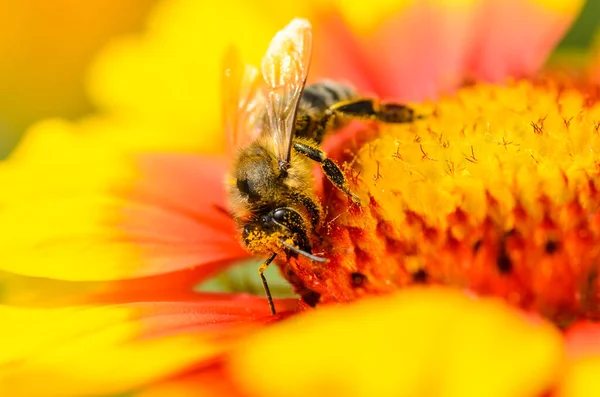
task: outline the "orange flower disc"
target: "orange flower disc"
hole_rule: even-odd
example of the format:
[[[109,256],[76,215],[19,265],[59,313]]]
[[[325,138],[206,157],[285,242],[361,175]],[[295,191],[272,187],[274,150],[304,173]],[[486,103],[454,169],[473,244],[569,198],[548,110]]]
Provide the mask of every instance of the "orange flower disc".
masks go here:
[[[502,86],[476,85],[462,89],[455,95],[417,109],[427,117],[409,125],[381,126],[377,138],[368,140],[369,130],[364,128],[341,144],[335,144],[329,155],[346,163],[347,176],[363,203],[362,207],[349,206],[347,197],[325,183],[323,200],[328,213],[321,240],[315,242],[314,252],[328,256],[329,262],[323,265],[300,258],[285,265],[284,273],[309,304],[351,301],[363,295],[385,293],[417,283],[450,285],[480,294],[501,296],[514,305],[536,311],[561,325],[579,317],[600,318],[600,299],[597,274],[600,255],[600,195],[598,187],[600,138],[600,105],[597,91],[568,82],[545,81],[521,81]]]

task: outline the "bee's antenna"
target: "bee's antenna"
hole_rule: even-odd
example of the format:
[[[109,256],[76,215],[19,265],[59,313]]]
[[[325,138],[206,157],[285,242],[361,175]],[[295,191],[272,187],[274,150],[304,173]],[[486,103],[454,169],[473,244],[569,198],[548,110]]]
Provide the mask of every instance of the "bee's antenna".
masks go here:
[[[327,262],[327,259],[313,255],[290,244],[281,239],[280,240],[280,241],[283,245],[296,253],[304,256],[312,260],[313,261],[323,263]]]

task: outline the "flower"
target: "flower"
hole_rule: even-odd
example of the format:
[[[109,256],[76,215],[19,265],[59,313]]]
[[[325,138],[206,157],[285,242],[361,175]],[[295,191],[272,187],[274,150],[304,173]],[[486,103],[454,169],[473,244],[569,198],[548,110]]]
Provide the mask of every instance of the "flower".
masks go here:
[[[189,42],[207,27],[196,20],[196,2],[170,2],[156,12],[148,38],[129,39],[108,49],[95,66],[90,88],[104,113],[76,123],[50,119],[32,128],[22,145],[0,168],[0,184],[11,187],[0,196],[2,317],[8,320],[2,331],[0,386],[14,395],[106,395],[125,393],[147,396],[196,394],[221,395],[342,394],[351,395],[576,395],[597,386],[592,375],[598,364],[596,354],[582,354],[582,345],[594,347],[595,324],[579,322],[565,333],[554,324],[569,325],[575,316],[594,318],[595,291],[594,260],[596,253],[595,185],[589,176],[595,172],[597,94],[591,86],[557,78],[520,80],[494,85],[479,82],[432,101],[414,105],[425,119],[403,126],[352,125],[327,143],[331,158],[345,162],[350,181],[366,205],[358,211],[325,182],[316,185],[326,204],[329,227],[321,246],[332,254],[328,265],[287,263],[295,275],[291,282],[320,294],[321,305],[314,312],[294,299],[276,299],[277,315],[271,317],[264,298],[245,294],[193,292],[194,285],[249,255],[240,248],[231,220],[218,207],[225,205],[221,180],[225,165],[216,154],[221,148],[215,119],[200,117],[192,110],[193,101],[210,116],[216,87],[207,86],[206,96],[198,99],[201,78],[186,88],[183,72],[203,58],[195,53],[187,65]],[[534,48],[528,60],[493,54],[516,51],[509,46],[473,61],[478,45],[458,53],[448,69],[418,69],[411,75],[425,90],[396,81],[403,59],[389,59],[373,45],[389,35],[397,20],[408,15],[459,15],[465,18],[501,5],[479,2],[427,4],[423,10],[415,2],[397,9],[384,1],[357,23],[349,7],[341,15],[361,35],[353,38],[335,15],[324,13],[315,25],[326,45],[353,62],[316,64],[315,71],[348,78],[381,95],[424,100],[440,90],[451,90],[467,72],[475,78],[493,80],[509,74],[519,77],[535,71],[575,11],[550,2],[525,3],[550,19],[540,19],[543,34],[526,28],[536,45],[524,40],[517,49]],[[234,28],[249,10],[242,6],[224,28]],[[416,282],[437,283],[461,288],[410,286]],[[333,60],[316,47],[316,61]],[[256,38],[243,29],[244,39],[257,47]],[[325,305],[360,298],[364,299],[347,305]],[[435,35],[438,41],[454,29],[441,30]],[[530,254],[539,266],[528,272]],[[573,286],[580,276],[590,285]],[[486,37],[475,29],[465,36]]]
[[[457,94],[428,105],[422,110],[433,116],[408,126],[386,128],[383,136],[366,142],[341,145],[360,173],[353,188],[369,206],[368,211],[357,211],[342,204],[348,199],[329,187],[325,194],[330,212],[328,217],[335,220],[327,236],[314,247],[318,251],[327,252],[332,264],[326,269],[301,261],[288,265],[299,277],[302,286],[320,294],[322,302],[351,300],[363,295],[388,291],[419,282],[458,286],[483,294],[501,296],[514,304],[537,311],[560,324],[580,317],[599,318],[596,288],[598,227],[599,189],[597,182],[599,141],[596,132],[600,127],[600,105],[597,92],[587,92],[555,78],[532,82],[523,80],[499,86],[479,84],[459,90]],[[361,274],[359,287],[354,282],[355,274]]]

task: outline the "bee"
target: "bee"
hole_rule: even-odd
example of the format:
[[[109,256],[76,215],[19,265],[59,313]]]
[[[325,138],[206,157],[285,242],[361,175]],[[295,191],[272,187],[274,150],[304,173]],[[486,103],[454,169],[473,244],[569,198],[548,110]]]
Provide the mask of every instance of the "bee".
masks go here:
[[[317,263],[325,263],[327,259],[312,252],[312,243],[322,222],[322,209],[314,190],[312,167],[315,162],[319,163],[323,172],[333,185],[346,194],[354,205],[360,205],[360,200],[350,189],[347,181],[339,166],[327,156],[320,146],[327,134],[337,129],[352,118],[364,119],[395,123],[410,122],[415,118],[413,109],[397,104],[384,104],[372,99],[361,97],[353,87],[333,81],[324,81],[306,86],[311,54],[312,40],[311,26],[308,20],[296,18],[274,36],[262,60],[260,73],[256,67],[244,64],[233,49],[226,54],[223,81],[223,120],[231,151],[232,164],[226,182],[231,214],[235,221],[243,243],[250,253],[268,258],[257,269],[268,300],[271,313],[276,313],[264,272],[277,256],[287,259],[301,255]]]

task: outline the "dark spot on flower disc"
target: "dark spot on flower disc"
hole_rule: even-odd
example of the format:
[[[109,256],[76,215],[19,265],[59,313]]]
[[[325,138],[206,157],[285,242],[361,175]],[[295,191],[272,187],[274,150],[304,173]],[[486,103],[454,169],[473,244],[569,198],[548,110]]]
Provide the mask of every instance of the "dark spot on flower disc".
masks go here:
[[[482,245],[482,241],[483,240],[479,239],[474,243],[472,248],[474,253],[477,253],[481,247]]]
[[[511,272],[513,268],[513,264],[511,259],[507,251],[506,246],[507,241],[517,235],[517,231],[513,228],[504,233],[504,236],[500,239],[499,244],[499,251],[496,260],[496,265],[499,272],[503,274],[507,274]]]
[[[517,232],[515,228],[508,229],[510,230],[505,231],[504,236],[506,238],[513,236],[517,234]]]
[[[366,281],[366,276],[361,273],[357,272],[353,272],[351,275],[351,283],[354,288],[361,287]]]
[[[306,292],[302,294],[302,300],[307,304],[312,307],[314,307],[319,303],[320,297],[321,296],[319,293],[312,291],[306,291]]]
[[[512,262],[505,249],[503,245],[496,260],[496,264],[499,271],[504,274],[510,273],[512,269]]]
[[[428,274],[425,269],[419,269],[414,273],[412,274],[413,280],[416,283],[426,283],[428,279]]]
[[[548,254],[552,254],[556,252],[560,247],[560,243],[556,241],[552,240],[548,240],[545,245],[544,248],[546,253]]]

